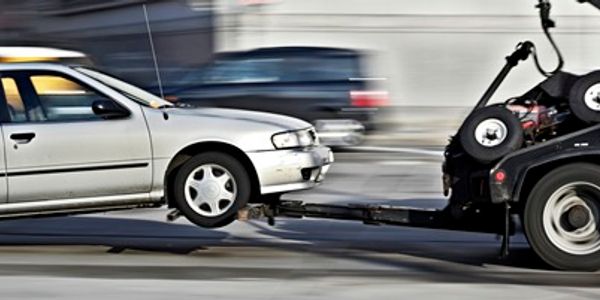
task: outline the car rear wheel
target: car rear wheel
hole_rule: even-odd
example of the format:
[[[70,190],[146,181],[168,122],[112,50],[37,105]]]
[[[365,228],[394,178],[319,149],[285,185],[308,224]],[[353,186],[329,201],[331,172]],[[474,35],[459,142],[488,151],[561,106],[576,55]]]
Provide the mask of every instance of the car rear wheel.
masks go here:
[[[176,176],[174,184],[174,191],[175,201],[179,209],[188,220],[202,227],[213,228],[227,225],[235,220],[238,210],[246,205],[250,197],[251,184],[248,173],[238,160],[227,154],[215,152],[209,152],[196,155],[187,161],[180,169]]]
[[[555,268],[569,270],[585,270],[592,271],[600,269],[600,167],[592,164],[579,163],[561,167],[544,176],[533,189],[527,201],[523,216],[525,232],[530,243],[535,252],[546,262]]]
[[[517,117],[511,112],[505,108],[500,106],[491,106],[479,109],[470,115],[465,121],[464,125],[459,134],[459,136],[463,149],[472,157],[480,162],[487,163],[498,159],[520,148],[523,143],[523,131],[520,123]]]

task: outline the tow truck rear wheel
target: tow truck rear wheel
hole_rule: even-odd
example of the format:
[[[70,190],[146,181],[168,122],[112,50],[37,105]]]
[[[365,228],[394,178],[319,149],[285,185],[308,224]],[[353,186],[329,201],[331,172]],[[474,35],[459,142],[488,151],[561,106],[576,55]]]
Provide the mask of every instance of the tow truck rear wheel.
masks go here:
[[[542,178],[535,186],[528,198],[523,215],[525,232],[530,244],[536,253],[548,264],[558,269],[594,271],[600,269],[600,166],[584,163],[576,163],[557,168]]]
[[[488,106],[480,109],[471,114],[465,121],[464,125],[459,134],[460,141],[464,150],[472,157],[481,162],[488,163],[503,157],[508,154],[520,148],[523,143],[523,130],[519,120],[514,114],[504,107],[500,106]]]

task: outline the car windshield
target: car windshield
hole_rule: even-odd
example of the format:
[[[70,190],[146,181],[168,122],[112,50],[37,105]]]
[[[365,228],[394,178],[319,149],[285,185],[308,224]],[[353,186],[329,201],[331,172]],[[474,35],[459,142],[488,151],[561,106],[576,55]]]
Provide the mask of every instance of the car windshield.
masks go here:
[[[76,70],[94,79],[99,81],[123,94],[134,101],[146,106],[157,108],[174,105],[172,103],[165,100],[128,83],[114,77],[105,74],[98,71],[83,67],[77,67]]]

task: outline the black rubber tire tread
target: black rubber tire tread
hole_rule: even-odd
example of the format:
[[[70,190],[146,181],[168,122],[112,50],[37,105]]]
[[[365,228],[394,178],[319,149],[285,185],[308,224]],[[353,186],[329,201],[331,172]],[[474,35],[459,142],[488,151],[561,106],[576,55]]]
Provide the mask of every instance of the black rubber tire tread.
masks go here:
[[[459,134],[459,138],[462,146],[466,153],[475,159],[483,163],[488,163],[497,160],[522,147],[524,139],[523,129],[519,120],[511,111],[501,106],[489,106],[480,109],[471,114],[466,120]],[[478,124],[483,121],[492,118],[498,119],[506,125],[508,132],[506,139],[499,145],[495,147],[485,147],[475,140],[474,133]]]
[[[569,106],[574,115],[579,119],[584,122],[589,123],[596,123],[600,122],[600,111],[595,111],[587,107],[585,103],[585,93],[591,86],[595,84],[600,83],[600,71],[594,71],[583,76],[575,82],[571,89],[569,93]]]
[[[174,199],[178,209],[191,222],[199,226],[207,228],[214,228],[226,226],[236,220],[238,210],[245,207],[249,200],[251,193],[251,182],[247,171],[241,163],[235,158],[228,154],[217,152],[201,153],[191,158],[183,164],[179,170],[174,182]],[[184,191],[185,182],[188,176],[193,170],[199,166],[208,163],[213,163],[222,166],[230,172],[237,184],[237,195],[233,205],[225,214],[214,217],[209,217],[203,216],[194,211],[185,200]]]
[[[582,255],[578,256],[567,253],[555,246],[547,237],[543,227],[543,211],[546,203],[551,195],[559,188],[569,183],[582,181],[592,183],[600,186],[600,166],[587,163],[575,163],[560,167],[552,171],[542,178],[535,186],[528,198],[525,207],[522,218],[524,225],[524,229],[529,243],[538,256],[552,267],[563,270],[595,271],[600,269],[600,251],[587,255]]]

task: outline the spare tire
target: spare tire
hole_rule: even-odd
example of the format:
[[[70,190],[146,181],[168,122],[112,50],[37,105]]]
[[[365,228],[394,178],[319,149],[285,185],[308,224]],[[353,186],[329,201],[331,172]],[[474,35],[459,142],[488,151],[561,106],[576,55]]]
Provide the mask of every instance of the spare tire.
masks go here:
[[[510,111],[504,107],[500,106],[492,106],[479,109],[472,113],[465,121],[459,134],[459,138],[463,148],[471,157],[483,163],[488,163],[497,160],[514,151],[520,149],[523,143],[523,131],[519,119]]]
[[[596,123],[600,122],[600,71],[595,71],[583,76],[575,82],[570,91],[569,96],[569,105],[571,110],[577,118],[587,123]]]

